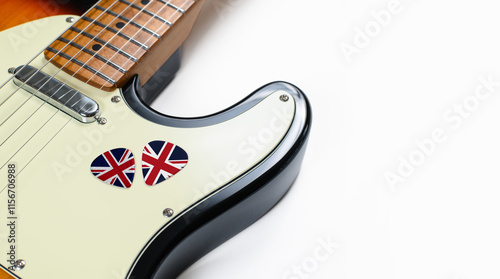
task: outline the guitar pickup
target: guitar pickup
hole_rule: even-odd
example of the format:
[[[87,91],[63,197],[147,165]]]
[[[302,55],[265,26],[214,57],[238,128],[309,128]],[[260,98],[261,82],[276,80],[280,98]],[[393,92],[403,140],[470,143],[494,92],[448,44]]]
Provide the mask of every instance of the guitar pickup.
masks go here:
[[[14,83],[21,88],[29,92],[79,121],[83,123],[90,123],[96,121],[100,114],[100,109],[97,102],[67,85],[57,80],[34,67],[27,65],[17,67],[14,74]]]

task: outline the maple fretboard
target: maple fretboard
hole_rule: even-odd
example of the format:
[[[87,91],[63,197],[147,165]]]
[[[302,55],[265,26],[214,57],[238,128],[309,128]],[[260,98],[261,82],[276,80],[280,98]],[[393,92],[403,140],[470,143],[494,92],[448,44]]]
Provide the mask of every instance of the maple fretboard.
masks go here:
[[[124,85],[128,78],[135,74],[141,74],[141,80],[145,82],[161,64],[157,62],[165,61],[180,45],[189,32],[197,14],[203,1],[185,0],[102,0],[95,5],[78,20],[63,34],[52,43],[44,52],[46,59],[69,74],[95,87],[108,91]],[[153,53],[160,54],[154,51],[160,45],[168,48],[161,57],[146,59],[150,62],[154,61],[147,71],[137,65],[145,61],[145,57],[149,56]],[[169,42],[161,42],[168,38],[172,45],[168,46]],[[191,17],[191,10],[196,10]],[[192,18],[184,20],[185,16]]]

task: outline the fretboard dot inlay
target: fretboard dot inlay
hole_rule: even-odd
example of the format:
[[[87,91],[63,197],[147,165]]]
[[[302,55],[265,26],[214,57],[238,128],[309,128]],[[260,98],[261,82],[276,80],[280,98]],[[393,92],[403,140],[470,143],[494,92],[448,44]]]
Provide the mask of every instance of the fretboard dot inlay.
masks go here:
[[[190,30],[205,0],[96,0],[97,4],[83,15],[65,32],[45,49],[44,56],[54,65],[77,79],[101,90],[110,92],[122,87],[135,75],[140,74],[142,80],[148,81],[175,50],[179,48]],[[194,12],[186,14],[184,13],[194,7]],[[139,60],[144,57],[141,63],[148,66],[139,66]],[[178,24],[179,28],[173,28],[174,24]],[[157,45],[162,47],[152,48]]]

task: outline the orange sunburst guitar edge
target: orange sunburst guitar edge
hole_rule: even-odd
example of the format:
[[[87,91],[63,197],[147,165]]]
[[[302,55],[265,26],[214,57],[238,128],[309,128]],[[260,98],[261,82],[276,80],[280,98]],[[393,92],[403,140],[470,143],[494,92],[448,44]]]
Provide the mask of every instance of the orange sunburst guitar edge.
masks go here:
[[[0,279],[16,279],[19,277],[16,277],[2,265],[0,265]]]

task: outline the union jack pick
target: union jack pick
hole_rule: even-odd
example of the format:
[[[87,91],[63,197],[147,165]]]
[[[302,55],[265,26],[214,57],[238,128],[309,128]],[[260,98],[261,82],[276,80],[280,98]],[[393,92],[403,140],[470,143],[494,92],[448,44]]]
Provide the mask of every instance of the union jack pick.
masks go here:
[[[142,167],[144,177],[146,185],[152,186],[164,181],[179,172],[188,162],[188,155],[182,148],[172,143],[163,141],[152,141],[145,146],[143,150]]]
[[[115,186],[125,188],[130,188],[134,179],[135,169],[135,162],[133,154],[130,150],[123,148],[118,148],[103,153],[94,160],[91,165],[91,171],[94,176],[106,183]]]

